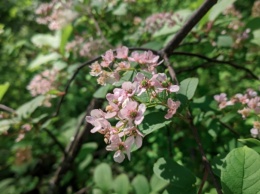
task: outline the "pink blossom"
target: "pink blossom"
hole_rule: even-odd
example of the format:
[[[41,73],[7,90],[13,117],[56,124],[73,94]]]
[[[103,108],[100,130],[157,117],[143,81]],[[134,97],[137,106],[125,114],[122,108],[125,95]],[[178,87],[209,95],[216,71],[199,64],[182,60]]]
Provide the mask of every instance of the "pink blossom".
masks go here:
[[[248,107],[254,110],[257,114],[260,113],[260,97],[256,97],[251,99],[250,99],[248,103],[247,102]]]
[[[215,97],[213,98],[219,103],[224,102],[222,101],[227,101],[226,93],[222,93],[218,95],[213,96]]]
[[[133,52],[132,52],[130,57],[128,57],[128,60],[131,61],[136,62],[140,64],[154,64],[158,62],[159,56],[154,55],[151,51],[146,51],[143,53],[139,54],[139,53],[135,51]]]
[[[109,93],[106,96],[106,97],[109,102],[109,103],[113,103],[119,106],[123,104],[123,103],[126,99],[127,98],[127,94],[125,90],[118,88],[116,88],[113,90],[113,94]]]
[[[116,50],[117,53],[116,58],[121,59],[127,59],[128,57],[128,53],[129,49],[127,47],[123,46],[124,47],[118,48]]]
[[[102,85],[106,85],[107,83],[110,84],[114,84],[119,81],[120,77],[118,73],[117,72],[113,72],[103,71],[102,72],[99,76],[100,76],[97,80],[98,84]]]
[[[248,108],[243,108],[242,110],[238,110],[238,113],[241,114],[243,119],[244,119],[249,116],[251,110]]]
[[[125,158],[124,151],[125,151],[129,160],[130,160],[130,150],[131,146],[129,140],[124,142],[122,142],[121,138],[116,134],[111,136],[110,139],[111,144],[106,147],[106,150],[111,151],[116,151],[113,157],[116,162],[121,163]]]
[[[90,66],[91,70],[90,75],[94,76],[98,76],[102,73],[102,69],[98,62],[97,61],[91,64],[93,65]]]
[[[105,55],[102,55],[103,60],[109,64],[113,62],[115,58],[112,50],[111,49],[107,51],[106,51]]]
[[[172,92],[178,92],[179,90],[179,86],[177,85],[172,85],[170,81],[167,78],[166,74],[162,73],[157,73],[159,74],[154,74],[150,81],[151,81],[151,85],[155,87],[159,92],[163,92],[161,91],[166,90]]]
[[[147,90],[147,87],[148,89],[151,85],[150,81],[145,77],[143,73],[137,73],[136,78],[135,76],[134,80],[137,84],[138,86],[137,90],[137,94],[138,96],[140,95]]]
[[[110,129],[111,127],[110,123],[105,119],[106,113],[105,114],[102,110],[98,109],[93,109],[95,110],[92,110],[90,114],[92,116],[86,116],[86,121],[94,126],[94,127],[91,131],[91,133],[94,133],[100,131],[98,132],[104,133]]]
[[[128,124],[132,124],[133,122],[137,125],[139,125],[142,121],[144,118],[144,113],[146,109],[146,108],[145,104],[140,104],[138,107],[138,103],[135,101],[128,101],[125,106],[125,107],[120,110],[119,113],[119,117],[123,119],[127,119],[130,123]]]
[[[128,70],[130,67],[130,63],[125,61],[123,61],[118,63],[117,62],[115,71]]]
[[[129,82],[125,82],[122,84],[122,88],[126,93],[129,98],[130,97],[134,95],[137,89],[137,84],[135,81],[134,83],[127,81]]]
[[[116,116],[119,110],[118,104],[117,106],[115,103],[111,102],[110,103],[106,108],[107,114],[106,112],[105,118],[107,119],[112,118]]]
[[[255,138],[260,138],[260,130],[256,128],[253,128],[249,131],[251,132],[251,136]]]
[[[127,129],[120,133],[119,136],[123,136],[128,135],[127,141],[130,142],[130,146],[135,145],[138,150],[142,145],[143,138],[143,134],[135,127],[131,127]]]
[[[169,119],[173,117],[172,116],[176,113],[176,111],[180,105],[180,101],[178,101],[174,102],[171,98],[168,98],[167,103],[168,109],[168,113],[165,115],[165,119]]]

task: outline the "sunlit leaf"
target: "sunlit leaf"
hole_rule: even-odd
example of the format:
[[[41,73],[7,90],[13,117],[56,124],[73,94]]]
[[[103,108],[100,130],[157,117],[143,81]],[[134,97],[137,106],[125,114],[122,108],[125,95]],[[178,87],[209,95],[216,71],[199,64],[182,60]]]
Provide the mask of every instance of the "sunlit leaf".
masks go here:
[[[260,178],[260,157],[258,153],[248,147],[244,146],[244,147],[234,149],[226,156],[225,161],[222,167],[221,175],[221,179],[223,190],[225,194],[232,194],[236,193],[237,194],[260,193],[259,189],[260,181],[259,176]]]

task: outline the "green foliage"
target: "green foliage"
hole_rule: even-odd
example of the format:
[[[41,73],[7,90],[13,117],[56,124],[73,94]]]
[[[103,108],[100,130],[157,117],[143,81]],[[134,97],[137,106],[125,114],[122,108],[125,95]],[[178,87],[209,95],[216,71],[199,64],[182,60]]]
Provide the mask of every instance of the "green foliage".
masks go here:
[[[221,175],[221,181],[223,188],[224,193],[252,193],[259,193],[259,179],[260,173],[259,169],[260,165],[260,157],[258,153],[251,149],[245,146],[241,148],[237,148],[231,151],[226,157],[222,168]]]
[[[220,93],[227,93],[228,97],[251,88],[259,92],[259,74],[260,18],[253,13],[254,1],[230,0],[220,0],[202,19],[192,30],[169,58],[169,62],[174,68],[177,78],[180,82],[180,91],[170,96],[174,101],[179,100],[181,105],[173,119],[168,120],[164,118],[168,110],[164,105],[150,105],[147,109],[143,122],[137,126],[144,136],[142,146],[139,150],[132,149],[131,161],[125,161],[121,164],[116,164],[113,160],[113,153],[107,153],[104,139],[98,134],[89,133],[90,126],[85,125],[86,108],[93,97],[103,101],[107,94],[127,81],[132,81],[137,73],[136,69],[120,72],[121,80],[113,85],[98,86],[96,78],[91,77],[89,66],[82,67],[76,76],[74,73],[81,64],[98,56],[104,55],[105,51],[122,46],[147,48],[159,51],[170,41],[204,0],[188,1],[116,0],[89,0],[73,1],[72,6],[66,1],[58,1],[54,9],[62,9],[63,3],[69,8],[65,13],[57,12],[56,17],[62,16],[62,20],[54,24],[65,24],[56,30],[51,30],[48,25],[43,25],[36,22],[39,16],[35,12],[39,5],[48,1],[12,0],[0,2],[0,57],[1,61],[0,70],[0,189],[1,193],[19,194],[30,193],[49,193],[50,184],[61,167],[62,157],[73,161],[61,176],[59,184],[60,193],[79,193],[85,191],[96,194],[124,194],[197,193],[204,175],[200,152],[190,127],[190,119],[198,130],[202,145],[218,182],[224,193],[258,193],[260,143],[258,139],[251,138],[250,131],[255,120],[259,119],[259,115],[243,120],[237,111],[241,109],[240,105],[230,106],[220,110],[213,96]],[[55,86],[43,95],[32,96],[27,88],[32,79],[44,71],[57,68]],[[157,18],[147,23],[146,18],[157,13],[173,13],[170,26]],[[202,189],[202,193],[216,193],[210,173]],[[144,93],[135,99],[141,103],[148,104],[152,98],[149,94]],[[80,148],[72,159],[68,148],[69,143]],[[156,71],[168,73],[165,67],[165,61],[160,58],[161,63]],[[65,95],[65,88],[71,76],[75,76],[68,89]],[[84,138],[77,142],[74,137],[78,134],[84,134]],[[66,21],[71,16],[70,11],[76,14],[75,19]],[[141,71],[146,77],[151,78],[153,74]],[[108,104],[104,103],[98,108],[104,108]],[[65,148],[68,152],[67,157],[63,152]],[[165,98],[159,103],[166,104]],[[164,14],[160,19],[167,20]],[[46,88],[45,81],[41,87]]]
[[[193,194],[191,193],[196,193],[196,189],[195,185],[196,179],[194,175],[186,168],[173,161],[170,159],[159,158],[155,164],[153,169],[155,174],[160,178],[166,181],[170,184],[169,185],[166,189],[167,193],[188,193]]]

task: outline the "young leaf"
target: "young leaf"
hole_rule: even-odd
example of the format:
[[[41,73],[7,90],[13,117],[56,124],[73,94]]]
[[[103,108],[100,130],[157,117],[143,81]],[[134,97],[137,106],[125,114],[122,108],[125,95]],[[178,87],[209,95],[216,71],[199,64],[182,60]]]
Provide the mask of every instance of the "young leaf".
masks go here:
[[[182,94],[186,96],[190,100],[194,95],[199,81],[198,78],[188,78],[186,79],[182,81],[181,81],[180,85],[180,89],[178,93],[178,94]]]
[[[65,52],[65,48],[66,44],[67,43],[70,36],[73,30],[73,29],[72,25],[68,25],[64,28],[63,29],[61,33],[61,34],[60,49],[59,47],[60,51],[60,52],[63,56]]]
[[[132,184],[133,185],[135,192],[135,194],[140,194],[149,193],[149,184],[145,176],[141,175],[138,175],[133,179]]]
[[[0,102],[8,89],[10,85],[9,82],[4,83],[6,84],[1,84],[0,87]]]
[[[112,185],[112,173],[111,169],[109,165],[105,163],[101,163],[103,164],[98,165],[95,170],[94,173],[94,181],[97,186],[103,191],[106,192],[110,190]]]
[[[126,174],[122,174],[118,176],[117,176],[114,181],[113,187],[115,192],[118,194],[128,194],[129,188],[130,190],[129,184],[130,186],[129,180]]]
[[[139,126],[139,128],[144,135],[148,135],[148,134],[153,132],[154,131],[164,127],[168,124],[171,123],[171,120],[165,120],[164,116],[165,115],[160,112],[153,112],[151,113],[146,115],[143,121]]]
[[[231,194],[235,193],[238,194],[255,193],[259,193],[260,178],[260,158],[259,154],[252,149],[245,146],[243,147],[234,149],[228,154],[222,167],[221,175],[221,179],[223,190],[225,194]]]
[[[168,194],[169,193],[180,193],[191,194],[196,193],[196,189],[195,185],[196,179],[194,175],[186,168],[182,166],[170,159],[159,158],[155,164],[154,165],[153,170],[156,175],[161,179],[171,184],[167,187]]]
[[[101,98],[101,99],[106,97],[106,95],[112,86],[108,84],[104,86],[101,86],[93,95],[93,97],[97,98]]]

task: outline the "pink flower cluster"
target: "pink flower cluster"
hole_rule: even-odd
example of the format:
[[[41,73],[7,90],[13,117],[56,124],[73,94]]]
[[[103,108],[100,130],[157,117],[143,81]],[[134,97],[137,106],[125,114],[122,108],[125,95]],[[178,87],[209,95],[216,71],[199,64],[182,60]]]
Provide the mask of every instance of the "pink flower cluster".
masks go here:
[[[71,41],[66,44],[66,51],[71,52],[72,52],[81,56],[82,57],[92,57],[92,56],[97,54],[100,49],[102,50],[104,46],[100,40],[94,40],[93,38],[86,41],[85,40],[83,36],[75,36],[75,39]]]
[[[138,127],[143,121],[147,105],[152,104],[162,105],[167,108],[168,112],[165,116],[166,119],[171,119],[180,105],[180,101],[173,101],[170,97],[171,93],[175,93],[179,91],[179,86],[172,84],[164,73],[156,73],[154,68],[149,68],[149,65],[155,67],[159,64],[157,63],[159,56],[153,55],[150,51],[142,53],[133,52],[129,58],[128,55],[128,47],[122,47],[116,50],[116,56],[111,49],[102,56],[103,60],[101,63],[96,62],[91,65],[91,75],[95,76],[104,77],[103,73],[110,74],[114,73],[118,74],[122,70],[129,70],[131,67],[129,62],[134,62],[140,65],[140,69],[145,69],[150,72],[151,77],[149,78],[139,71],[132,80],[134,81],[125,81],[120,88],[115,88],[112,93],[108,93],[106,97],[108,104],[105,111],[98,109],[92,110],[89,116],[86,117],[86,121],[95,127],[90,131],[93,133],[98,132],[104,135],[104,141],[108,144],[106,148],[109,151],[115,151],[114,158],[115,161],[121,163],[125,158],[124,152],[130,161],[130,155],[131,149],[134,145],[138,150],[142,145],[142,140],[143,136]],[[142,95],[145,92],[149,97],[150,101],[141,103],[138,99],[138,96]],[[107,73],[106,69],[113,64],[115,67],[115,72],[111,71]],[[119,80],[119,76],[117,80],[113,80],[114,77],[109,77],[111,82],[106,79],[105,83],[112,83]],[[115,125],[113,125],[109,122],[109,118],[117,121]],[[118,58],[122,61],[117,62]]]
[[[233,104],[238,103],[242,105],[243,107],[243,109],[238,110],[238,113],[241,114],[243,119],[245,119],[251,115],[252,114],[257,116],[258,117],[259,117],[260,111],[260,96],[258,96],[258,93],[252,89],[247,89],[245,94],[243,94],[239,93],[235,95],[229,100],[227,98],[225,93],[222,93],[218,95],[215,95],[214,98],[218,103],[219,104],[219,108],[222,109],[228,106],[235,105]],[[259,137],[260,139],[260,128],[258,124],[254,124],[254,128],[252,129],[251,130],[251,135],[254,137]],[[255,121],[255,123],[258,123],[258,121]]]
[[[181,15],[170,13],[171,12],[166,12],[164,13],[157,13],[150,16],[146,18],[145,23],[145,31],[152,33],[153,33],[159,30],[164,26],[166,25],[168,27],[174,27],[172,26],[176,25],[176,20],[182,21],[184,19],[179,16]]]
[[[31,81],[27,87],[27,88],[30,92],[32,96],[42,95],[46,95],[46,98],[44,102],[44,106],[49,107],[51,106],[50,100],[52,97],[52,96],[47,94],[50,90],[54,90],[57,87],[56,82],[56,78],[58,71],[59,70],[53,69],[51,70],[46,70],[41,73],[36,75]]]
[[[41,24],[48,25],[49,29],[52,30],[56,30],[60,29],[65,26],[76,18],[77,14],[76,12],[72,11],[72,9],[73,1],[62,2],[57,0],[53,0],[49,3],[43,3],[37,8],[35,12],[35,13],[40,16],[36,19],[37,23]]]
[[[120,77],[120,72],[125,71],[132,69],[134,69],[137,67],[133,67],[133,63],[138,64],[142,70],[145,70],[149,72],[153,73],[157,72],[155,68],[161,63],[158,62],[159,58],[160,57],[155,55],[150,51],[146,51],[142,53],[138,53],[137,51],[132,52],[130,56],[128,56],[130,50],[126,47],[124,46],[117,49],[115,54],[112,50],[108,50],[102,57],[103,60],[100,62],[95,62],[90,66],[91,70],[90,74],[93,76],[97,76],[98,77],[97,81],[100,85],[113,84],[119,81]],[[112,67],[114,67],[114,70],[111,70]],[[132,68],[131,66],[132,63]]]

